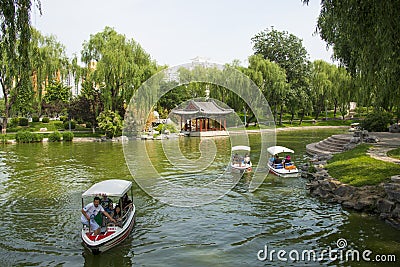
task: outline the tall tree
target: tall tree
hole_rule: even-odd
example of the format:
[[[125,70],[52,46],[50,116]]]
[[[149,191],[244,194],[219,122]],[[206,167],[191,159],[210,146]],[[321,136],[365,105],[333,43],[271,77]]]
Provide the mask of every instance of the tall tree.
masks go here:
[[[12,107],[16,103],[23,107],[33,98],[30,76],[31,74],[29,55],[30,29],[30,24],[31,0],[14,0],[16,1],[1,0],[0,4],[0,82],[3,94],[5,106],[4,118],[2,126],[2,133],[6,132],[8,118]],[[38,6],[40,10],[40,2],[38,2]]]
[[[307,86],[308,64],[308,54],[302,43],[302,40],[292,34],[290,34],[286,31],[281,31],[275,30],[272,26],[271,30],[267,29],[255,35],[252,39],[254,52],[263,56],[264,58],[276,63],[285,70],[287,80],[294,89],[304,86]]]
[[[46,93],[46,89],[51,89],[55,88],[64,89],[63,84],[66,80],[69,74],[70,65],[69,60],[66,55],[65,48],[53,35],[48,36],[44,36],[38,31],[32,28],[32,36],[30,44],[30,56],[32,60],[32,67],[33,88],[35,92],[35,97],[38,104],[36,113],[41,114],[41,108],[44,104],[43,101]],[[46,101],[49,105],[49,98],[47,97]],[[53,86],[59,84],[59,86]],[[50,97],[54,99],[54,96]]]
[[[146,81],[157,69],[155,62],[151,60],[150,55],[146,53],[140,45],[132,39],[128,40],[124,35],[118,33],[113,29],[109,27],[105,27],[103,31],[90,36],[90,40],[83,43],[82,60],[88,67],[92,69],[95,83],[100,87],[104,100],[105,110],[117,111],[123,115],[124,111],[124,102],[128,102],[134,93],[144,81]]]
[[[400,73],[400,17],[398,13],[400,9],[400,1],[396,0],[368,1],[350,0],[346,1],[330,0],[323,0],[321,3],[321,9],[318,21],[317,28],[321,38],[333,47],[334,57],[344,66],[349,69],[353,77],[357,76],[363,91],[362,95],[364,99],[372,99],[374,107],[381,109],[390,110],[395,107],[400,111],[400,76],[397,74]],[[302,1],[308,3],[308,1]]]
[[[279,108],[280,112],[279,124],[283,123],[282,122],[282,113],[289,87],[287,82],[285,70],[278,65],[279,64],[274,63],[267,59],[264,59],[262,55],[254,55],[249,57],[249,63],[248,70],[244,72],[250,77],[261,90],[268,101],[271,108],[273,112],[275,121],[277,121],[277,114]]]

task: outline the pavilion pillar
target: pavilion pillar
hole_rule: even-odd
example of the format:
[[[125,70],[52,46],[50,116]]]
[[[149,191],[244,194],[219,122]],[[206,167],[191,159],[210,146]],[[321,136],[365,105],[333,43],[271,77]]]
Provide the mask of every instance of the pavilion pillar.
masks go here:
[[[182,132],[182,116],[180,116],[180,129]]]
[[[226,119],[224,119],[224,130],[226,130]]]
[[[196,117],[196,133],[198,130],[198,119]]]
[[[209,132],[210,128],[210,122],[209,118],[207,118],[207,122],[206,131],[208,130]]]
[[[200,132],[202,132],[203,124],[203,119],[200,119]]]
[[[219,128],[220,132],[222,129],[222,122],[220,117],[219,124],[220,127]]]

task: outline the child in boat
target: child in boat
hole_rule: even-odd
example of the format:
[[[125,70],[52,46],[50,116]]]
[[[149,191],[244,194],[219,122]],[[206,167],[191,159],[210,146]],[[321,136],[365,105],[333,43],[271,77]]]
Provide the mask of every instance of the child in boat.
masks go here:
[[[101,205],[104,209],[106,212],[111,213],[113,209],[111,208],[110,210],[110,205],[112,208],[112,200],[107,197],[108,196],[104,194],[103,197],[102,202],[101,200]]]

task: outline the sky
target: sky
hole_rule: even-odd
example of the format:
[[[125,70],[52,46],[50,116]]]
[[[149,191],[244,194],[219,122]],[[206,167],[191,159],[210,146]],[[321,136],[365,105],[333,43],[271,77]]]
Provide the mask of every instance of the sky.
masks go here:
[[[332,62],[331,57],[332,51],[326,49],[326,44],[315,32],[320,6],[320,0],[311,0],[308,6],[302,4],[301,0],[201,0],[113,0],[41,0],[42,10],[42,15],[35,9],[32,14],[32,25],[45,35],[53,34],[66,48],[67,56],[80,55],[84,41],[89,39],[91,35],[101,31],[107,26],[113,27],[117,32],[135,40],[145,49],[158,64],[172,66],[191,62],[193,58],[199,56],[219,64],[230,63],[237,58],[242,64],[247,67],[247,58],[253,54],[251,39],[255,34],[273,26],[276,30],[289,32],[303,40],[303,44],[309,54],[309,60],[323,59],[328,62]]]

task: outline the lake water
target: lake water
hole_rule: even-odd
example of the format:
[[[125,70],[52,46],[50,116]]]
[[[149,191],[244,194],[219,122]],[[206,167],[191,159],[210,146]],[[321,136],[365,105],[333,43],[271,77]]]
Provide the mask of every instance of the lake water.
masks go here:
[[[0,150],[0,206],[3,214],[0,226],[0,266],[198,266],[321,266],[327,264],[331,266],[380,266],[378,262],[373,263],[333,260],[326,255],[322,261],[304,261],[292,262],[287,254],[292,251],[315,250],[319,257],[322,250],[337,249],[336,241],[342,238],[348,242],[346,248],[361,251],[372,250],[371,259],[377,254],[392,254],[397,256],[397,263],[387,263],[383,266],[399,266],[400,256],[400,232],[390,227],[376,217],[344,210],[340,205],[325,203],[309,196],[305,187],[307,181],[301,178],[282,179],[269,175],[259,189],[251,194],[247,189],[252,174],[245,174],[231,191],[219,199],[206,205],[188,208],[167,205],[149,196],[134,182],[134,201],[137,211],[136,224],[132,233],[121,245],[95,257],[83,248],[80,237],[80,225],[81,193],[94,183],[107,179],[119,178],[134,181],[125,163],[122,145],[117,143],[44,143],[40,144],[19,144],[2,146]],[[339,131],[335,130],[308,130],[278,133],[277,143],[295,149],[295,160],[299,163],[305,162],[305,145],[322,139]],[[170,179],[191,183],[184,174],[168,167],[161,146],[161,141],[146,141],[158,163],[156,168]],[[229,157],[229,139],[219,138],[214,140],[217,151],[216,164],[209,167],[218,169]],[[199,153],[199,138],[181,138],[176,140],[185,155],[196,157]],[[285,250],[287,262],[279,261],[275,253],[273,261],[260,261],[258,257],[266,245],[269,251]],[[255,147],[260,137],[254,133],[250,137],[250,145]],[[253,162],[257,160],[258,152],[256,148],[252,153]],[[162,183],[158,189],[162,192]]]

